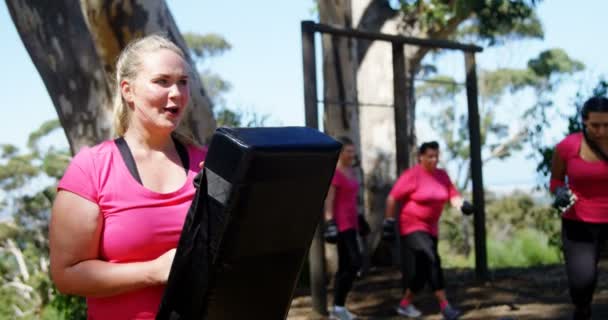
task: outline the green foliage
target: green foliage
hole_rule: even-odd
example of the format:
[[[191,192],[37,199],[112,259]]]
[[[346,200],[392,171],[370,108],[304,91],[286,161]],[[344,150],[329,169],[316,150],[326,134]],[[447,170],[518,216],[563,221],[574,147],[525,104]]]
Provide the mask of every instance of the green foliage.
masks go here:
[[[224,107],[226,103],[223,95],[231,90],[232,86],[229,82],[225,80],[220,76],[210,70],[205,70],[200,73],[202,84],[206,90],[207,94],[210,98],[214,104],[214,105]]]
[[[525,142],[544,159],[550,159],[551,150],[543,146],[543,131],[551,123],[547,112],[553,105],[548,99],[566,77],[583,70],[584,66],[581,62],[571,58],[561,49],[551,49],[542,52],[536,57],[529,60],[527,69],[501,69],[480,72],[480,92],[482,104],[480,110],[480,118],[481,140],[485,162],[495,159],[504,159],[523,149]],[[439,75],[428,78],[428,81],[416,88],[418,97],[429,97],[434,104],[441,106],[430,117],[430,124],[439,135],[445,146],[442,154],[447,161],[456,165],[457,170],[455,180],[459,188],[464,189],[468,186],[470,179],[469,160],[469,135],[467,118],[465,114],[456,115],[455,96],[462,92],[463,87],[455,83],[454,79],[446,76]],[[530,89],[534,91],[538,100],[520,116],[527,123],[513,135],[509,137],[510,124],[501,122],[495,117],[496,109],[505,93],[515,93],[524,89]],[[539,170],[547,170],[547,166],[539,166]],[[572,125],[576,125],[576,121],[571,121]]]
[[[223,95],[231,89],[230,83],[209,69],[202,66],[209,58],[219,56],[230,50],[232,47],[228,41],[220,35],[216,34],[206,34],[202,35],[195,33],[185,33],[183,36],[195,62],[198,67],[202,84],[214,105],[225,106],[225,102]]]
[[[491,46],[501,42],[501,38],[543,38],[543,33],[542,26],[534,11],[535,5],[541,1],[528,0],[476,0],[471,2],[475,3],[471,6],[475,17],[474,22],[477,26],[480,38],[488,41]]]
[[[488,264],[490,268],[513,267],[527,267],[540,265],[553,264],[561,262],[559,250],[548,245],[547,237],[538,231],[531,229],[523,229],[517,231],[513,236],[513,238],[501,241],[491,238],[487,238]]]
[[[35,131],[30,134],[27,145],[29,148],[37,152],[39,148],[39,143],[41,139],[47,136],[55,130],[62,127],[58,119],[53,119],[55,120],[50,120],[45,122]]]
[[[83,297],[63,295],[55,291],[54,297],[50,305],[55,311],[65,319],[82,320],[87,320],[87,315],[86,302]]]
[[[534,73],[529,70],[503,68],[491,71],[483,71],[480,76],[480,96],[487,101],[498,101],[505,91],[508,90],[511,94],[522,89],[536,86],[540,80]]]
[[[577,60],[571,58],[564,50],[558,48],[543,51],[536,57],[529,60],[526,69],[499,69],[491,71],[482,71],[480,77],[482,98],[497,102],[506,91],[513,93],[522,89],[529,88],[539,92],[550,91],[558,86],[563,77],[569,76],[584,69],[584,64]]]
[[[488,193],[486,212],[487,244],[488,260],[490,267],[527,266],[556,263],[560,261],[561,257],[559,251],[561,244],[560,232],[561,228],[559,215],[547,205],[535,201],[530,195],[522,193],[515,193],[508,196],[497,198]],[[474,259],[474,252],[463,252],[462,248],[472,247],[472,240],[462,236],[466,229],[458,222],[465,218],[466,225],[470,226],[472,220],[461,216],[451,208],[444,212],[441,221],[441,239],[450,246],[443,244],[441,253],[449,257],[451,266],[459,267],[472,266]]]
[[[201,35],[196,33],[188,32],[183,34],[184,39],[196,59],[205,59],[211,57],[220,55],[231,49],[232,45],[221,35],[212,33]]]
[[[473,38],[486,42],[490,45],[500,44],[508,39],[535,38],[543,38],[542,26],[534,10],[539,1],[531,0],[458,0],[454,1],[432,0],[400,0],[400,8],[403,13],[404,23],[407,27],[420,29],[423,34],[427,34],[432,37],[444,37],[454,36],[460,38]]]
[[[268,115],[261,115],[257,113],[253,112],[241,111],[242,110],[235,111],[225,108],[221,108],[215,112],[215,116],[216,120],[218,126],[233,127],[261,127],[265,126],[267,121],[269,117]]]
[[[531,59],[528,63],[528,68],[537,76],[547,79],[554,75],[568,75],[583,70],[585,67],[583,63],[579,61],[571,59],[563,49],[555,48],[557,49],[552,49],[541,52],[537,58]]]
[[[61,127],[56,119],[44,123],[30,135],[26,152],[21,152],[13,145],[2,145],[2,156],[0,162],[0,184],[5,192],[4,197],[7,204],[4,210],[13,219],[0,221],[0,319],[86,319],[86,316],[77,316],[79,311],[86,308],[83,302],[58,294],[54,289],[48,274],[48,224],[51,205],[55,195],[55,187],[57,180],[62,174],[70,159],[69,150],[65,149],[46,148],[41,147],[43,139]],[[63,300],[67,303],[52,303]]]
[[[255,113],[247,113],[239,110],[235,111],[230,109],[226,106],[226,102],[224,95],[232,89],[232,85],[215,72],[208,68],[204,67],[205,62],[210,58],[220,56],[229,51],[232,47],[230,43],[222,36],[218,34],[206,34],[202,35],[195,33],[185,33],[183,36],[187,44],[198,67],[202,84],[206,91],[214,106],[214,114],[218,126],[237,127],[254,127],[263,126],[270,116],[266,115],[259,115]]]
[[[426,97],[430,99],[435,102],[441,102],[445,100],[452,99],[457,95],[463,91],[463,86],[459,84],[451,77],[443,75],[436,75],[438,76],[428,77],[425,79],[423,84],[416,87],[416,94],[417,98]]]

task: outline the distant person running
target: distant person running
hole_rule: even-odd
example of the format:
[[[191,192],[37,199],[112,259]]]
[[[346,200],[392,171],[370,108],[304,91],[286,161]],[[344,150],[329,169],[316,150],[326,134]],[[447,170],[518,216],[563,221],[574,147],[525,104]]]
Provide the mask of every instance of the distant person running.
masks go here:
[[[584,103],[582,110],[583,131],[569,135],[557,144],[553,157],[551,172],[550,190],[555,194],[555,205],[562,213],[562,232],[563,248],[571,298],[574,305],[573,319],[591,319],[591,302],[597,279],[597,267],[600,248],[608,237],[608,99],[603,97],[592,97]]]
[[[437,168],[439,153],[438,142],[425,142],[419,147],[418,164],[407,170],[399,177],[386,200],[386,210],[384,226],[385,233],[390,235],[393,231],[395,222],[394,215],[398,202],[403,203],[400,215],[400,224],[402,272],[402,280],[404,295],[397,309],[398,314],[408,317],[418,317],[422,314],[412,303],[415,294],[422,290],[428,282],[438,300],[441,311],[445,319],[458,319],[462,312],[450,305],[446,296],[443,273],[437,248],[438,242],[438,222],[445,204],[449,201],[452,206],[458,208],[465,214],[470,214],[474,211],[470,202],[464,201],[452,183],[446,171]]]
[[[325,202],[325,218],[327,222],[325,233],[326,240],[333,243],[337,243],[338,259],[338,269],[335,277],[334,306],[329,319],[344,320],[349,320],[357,318],[345,308],[346,299],[361,266],[362,260],[357,238],[357,232],[368,231],[369,227],[363,218],[357,214],[357,197],[359,189],[359,182],[353,169],[353,164],[356,152],[353,142],[348,138],[342,137],[338,139],[343,145],[338,161],[337,167]]]

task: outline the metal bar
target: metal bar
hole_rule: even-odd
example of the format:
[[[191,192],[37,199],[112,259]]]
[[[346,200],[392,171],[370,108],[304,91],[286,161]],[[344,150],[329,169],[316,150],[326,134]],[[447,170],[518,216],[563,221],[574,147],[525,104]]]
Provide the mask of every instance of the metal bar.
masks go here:
[[[480,52],[483,50],[481,47],[473,45],[465,44],[447,40],[433,39],[426,39],[393,35],[371,32],[348,28],[338,28],[324,24],[316,23],[312,21],[302,21],[303,28],[317,32],[356,38],[361,39],[384,41],[392,42],[394,44],[405,44],[436,48],[461,50],[469,52]]]
[[[466,83],[458,82],[454,81],[440,80],[430,79],[418,78],[413,79],[416,81],[434,83],[443,84],[457,86],[466,86]]]
[[[318,124],[317,87],[314,31],[308,28],[306,22],[302,22],[301,26],[302,38],[303,70],[304,83],[305,115],[306,126],[313,128],[318,129]],[[318,314],[324,316],[328,316],[327,307],[327,294],[325,284],[325,264],[324,241],[322,235],[323,212],[319,212],[319,224],[314,235],[309,252],[309,261],[310,283],[313,311]]]
[[[394,114],[396,141],[396,157],[397,177],[409,166],[408,119],[408,106],[409,102],[407,88],[405,57],[403,45],[398,43],[392,43],[393,75],[394,107]]]
[[[486,240],[485,217],[485,206],[482,167],[481,146],[480,119],[478,107],[478,94],[475,55],[473,52],[465,52],[466,86],[468,106],[468,118],[470,141],[471,166],[473,195],[473,202],[476,208],[474,216],[475,250],[475,263],[476,275],[478,279],[483,280],[487,279],[488,274]]]
[[[360,102],[352,101],[347,101],[341,102],[338,100],[319,100],[316,102],[323,104],[334,104],[338,105],[343,104],[341,105],[356,106],[367,106],[386,107],[393,107],[393,104],[389,104],[371,103]]]

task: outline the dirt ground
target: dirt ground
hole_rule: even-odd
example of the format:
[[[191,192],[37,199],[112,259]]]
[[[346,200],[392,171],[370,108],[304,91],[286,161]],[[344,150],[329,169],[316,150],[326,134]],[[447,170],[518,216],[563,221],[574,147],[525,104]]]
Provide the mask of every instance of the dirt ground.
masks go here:
[[[493,270],[490,275],[490,280],[486,282],[475,281],[473,270],[445,269],[448,296],[453,304],[464,312],[462,319],[498,319],[502,320],[539,319],[569,319],[571,310],[564,268],[561,264],[554,266]],[[396,314],[394,310],[400,298],[400,274],[396,268],[375,269],[355,284],[347,302],[347,307],[361,319],[379,320],[405,319]],[[600,275],[594,298],[593,319],[608,319],[608,262],[601,262],[600,267]],[[296,293],[289,313],[288,320],[324,319],[314,315],[311,310],[311,298],[306,291]],[[414,302],[424,315],[421,319],[442,319],[435,299],[428,288]],[[329,289],[328,305],[331,305],[332,297]]]

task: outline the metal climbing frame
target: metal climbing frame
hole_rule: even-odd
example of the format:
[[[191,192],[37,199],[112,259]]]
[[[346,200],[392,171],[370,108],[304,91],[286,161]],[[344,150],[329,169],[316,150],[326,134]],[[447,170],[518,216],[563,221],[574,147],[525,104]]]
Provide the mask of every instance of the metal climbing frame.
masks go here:
[[[406,63],[404,47],[410,45],[463,51],[464,55],[466,75],[466,88],[468,107],[468,122],[470,137],[471,169],[472,177],[473,201],[477,208],[474,218],[475,252],[475,268],[478,279],[486,279],[488,270],[487,265],[484,194],[482,171],[480,120],[478,108],[478,94],[475,53],[483,51],[481,47],[444,40],[425,39],[370,32],[352,29],[339,28],[310,21],[301,21],[305,114],[306,126],[318,129],[317,89],[315,47],[315,33],[377,41],[386,41],[392,43],[394,106],[396,141],[396,159],[398,174],[408,167],[408,159],[410,153],[407,134],[408,128],[407,116],[413,102],[409,95],[413,93],[402,89],[407,88],[405,69]],[[323,315],[327,314],[326,292],[325,285],[324,251],[322,235],[319,227],[315,236],[309,252],[311,293],[313,300],[313,308],[315,312]]]

